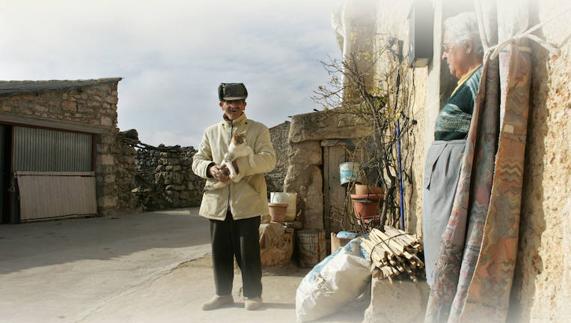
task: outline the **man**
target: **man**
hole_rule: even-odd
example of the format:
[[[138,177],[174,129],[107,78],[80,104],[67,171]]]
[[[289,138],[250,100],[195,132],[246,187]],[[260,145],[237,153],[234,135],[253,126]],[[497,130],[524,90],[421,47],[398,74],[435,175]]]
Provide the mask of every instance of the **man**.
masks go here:
[[[212,255],[216,295],[208,302],[203,305],[203,310],[212,310],[235,303],[231,293],[234,273],[234,256],[242,273],[244,302],[246,310],[256,310],[262,305],[261,262],[260,257],[259,234],[260,216],[267,213],[267,190],[264,174],[275,167],[276,159],[268,128],[260,123],[246,118],[245,112],[247,93],[246,87],[241,83],[221,83],[218,89],[219,104],[223,112],[223,121],[206,128],[198,152],[194,155],[192,168],[195,174],[207,179],[199,214],[210,220]],[[254,150],[254,166],[250,165],[247,157],[236,159],[233,163],[238,173],[244,176],[238,183],[229,180],[227,167],[220,166],[228,149],[232,136],[236,132],[245,134],[246,143]],[[228,182],[227,186],[213,190],[212,185],[218,181]]]

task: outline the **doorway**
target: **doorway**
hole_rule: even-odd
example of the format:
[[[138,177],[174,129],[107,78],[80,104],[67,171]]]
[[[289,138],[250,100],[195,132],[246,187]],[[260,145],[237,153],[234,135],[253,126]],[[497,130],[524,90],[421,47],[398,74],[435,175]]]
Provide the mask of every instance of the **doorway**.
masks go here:
[[[352,208],[351,204],[347,199],[347,186],[341,185],[340,176],[339,165],[348,161],[363,161],[364,150],[355,148],[355,143],[350,139],[340,139],[338,140],[325,140],[321,142],[323,157],[323,177],[324,181],[323,185],[324,193],[324,228],[327,237],[332,232],[337,232],[350,229],[353,223],[350,222],[352,214]]]
[[[10,216],[10,198],[9,194],[10,172],[11,167],[10,163],[11,149],[11,126],[0,124],[0,215],[1,223],[15,223]]]

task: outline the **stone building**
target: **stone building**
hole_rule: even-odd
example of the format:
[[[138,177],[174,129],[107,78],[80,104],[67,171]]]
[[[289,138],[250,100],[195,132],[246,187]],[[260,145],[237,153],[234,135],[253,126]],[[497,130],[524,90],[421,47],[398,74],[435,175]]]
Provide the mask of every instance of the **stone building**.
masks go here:
[[[371,134],[369,128],[357,123],[351,115],[338,113],[333,110],[296,115],[292,117],[288,139],[289,143],[288,166],[284,184],[284,192],[298,192],[298,205],[302,212],[302,221],[305,229],[324,229],[328,232],[340,230],[343,216],[343,207],[345,199],[345,188],[339,185],[339,164],[350,159],[348,146],[353,145],[353,141],[366,137]]]
[[[117,88],[120,78],[62,81],[0,81],[0,166],[3,172],[0,179],[2,223],[16,222],[58,217],[106,214],[134,206],[132,196],[118,194],[126,187],[131,187],[132,172],[127,165],[132,164],[133,149],[130,157],[118,141],[117,114],[118,93]]]
[[[531,94],[527,133],[526,154],[523,175],[523,185],[519,232],[518,255],[512,291],[509,320],[521,322],[568,321],[570,317],[571,285],[570,229],[571,163],[570,153],[571,147],[567,139],[571,130],[571,52],[569,15],[560,15],[570,8],[564,1],[549,0],[545,1],[521,1],[516,4],[509,1],[486,1],[497,6],[498,24],[517,25],[512,19],[516,14],[526,17],[527,21],[520,21],[520,27],[542,24],[534,34],[560,47],[560,55],[553,56],[535,42],[530,43],[532,69]],[[376,40],[369,43],[372,50],[379,47],[390,37],[404,41],[405,55],[413,42],[411,10],[412,6],[421,2],[427,3],[432,22],[427,29],[433,40],[423,64],[417,64],[413,72],[415,83],[414,117],[418,121],[416,132],[418,140],[414,150],[414,164],[411,185],[406,188],[407,226],[409,231],[421,234],[423,165],[426,152],[433,138],[435,120],[441,106],[450,93],[455,82],[449,75],[445,61],[441,61],[442,24],[445,19],[463,11],[475,11],[474,3],[470,1],[443,0],[425,1],[350,0],[344,2],[342,18],[346,24],[337,25],[336,30],[356,38],[347,40],[351,44],[364,40]],[[375,28],[363,28],[350,22],[351,16],[359,17],[367,13],[373,13]],[[351,46],[344,46],[344,57],[351,54]],[[383,68],[380,62],[375,69],[377,73]],[[367,51],[362,47],[354,46],[356,51]],[[417,51],[422,50],[417,43]]]
[[[571,315],[571,258],[570,254],[571,242],[571,162],[568,138],[571,128],[571,41],[571,25],[563,9],[569,9],[561,0],[525,1],[515,4],[509,1],[487,1],[491,7],[497,6],[498,24],[515,23],[511,14],[518,7],[517,13],[528,18],[514,24],[529,26],[542,24],[535,34],[560,47],[560,55],[553,56],[537,43],[530,43],[532,69],[531,94],[526,143],[525,162],[522,179],[521,206],[518,247],[508,320],[525,322],[568,321]],[[373,60],[375,65],[364,74],[363,84],[374,87],[385,67],[382,59],[375,58],[376,53],[392,39],[403,43],[403,57],[416,65],[411,73],[414,80],[413,117],[416,121],[414,135],[417,139],[412,151],[413,157],[411,178],[405,189],[406,230],[422,236],[422,188],[425,155],[433,139],[435,120],[441,107],[450,94],[456,82],[450,75],[446,63],[441,59],[442,23],[446,18],[464,11],[475,11],[474,3],[470,1],[440,0],[429,1],[345,0],[333,20],[333,26],[338,35],[344,59],[357,58],[357,66],[365,66]],[[340,148],[368,135],[366,130],[330,111],[324,111],[293,116],[289,134],[288,168],[283,190],[298,193],[298,204],[303,211],[305,227],[334,231],[331,203],[335,203],[335,194],[339,194],[338,166],[346,157]],[[344,94],[344,102],[353,103],[357,94],[349,88]],[[416,16],[428,15],[430,20],[416,20],[412,8],[426,12],[416,12]],[[422,38],[414,37],[413,32],[421,33]],[[423,39],[431,39],[428,43],[418,43]],[[327,156],[335,156],[336,160],[329,161]],[[331,150],[329,144],[340,147]]]

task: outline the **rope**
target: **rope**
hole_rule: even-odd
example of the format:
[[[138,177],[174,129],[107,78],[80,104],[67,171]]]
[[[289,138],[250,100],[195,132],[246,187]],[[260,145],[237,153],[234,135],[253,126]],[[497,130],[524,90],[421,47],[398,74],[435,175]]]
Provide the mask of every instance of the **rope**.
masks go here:
[[[549,42],[542,38],[532,34],[532,33],[545,25],[554,21],[563,15],[571,11],[571,7],[556,15],[545,21],[534,26],[523,32],[519,33],[496,45],[488,48],[486,52],[486,57],[491,60],[495,59],[503,49],[507,46],[516,42],[517,41],[525,39],[530,40],[535,42],[545,49],[553,56],[558,57],[560,54],[560,48],[556,45]],[[519,46],[517,47],[525,51],[530,51],[529,47],[525,46]]]

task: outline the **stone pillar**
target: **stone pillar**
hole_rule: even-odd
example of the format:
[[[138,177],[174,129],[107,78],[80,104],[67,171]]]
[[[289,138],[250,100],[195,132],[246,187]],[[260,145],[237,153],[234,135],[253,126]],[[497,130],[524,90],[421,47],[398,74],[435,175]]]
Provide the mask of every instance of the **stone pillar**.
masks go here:
[[[304,228],[323,229],[323,177],[321,169],[322,157],[321,147],[319,141],[307,141],[291,145],[291,154],[289,158],[289,165],[284,184],[284,190],[287,192],[298,192],[298,208],[303,210],[303,218]]]

